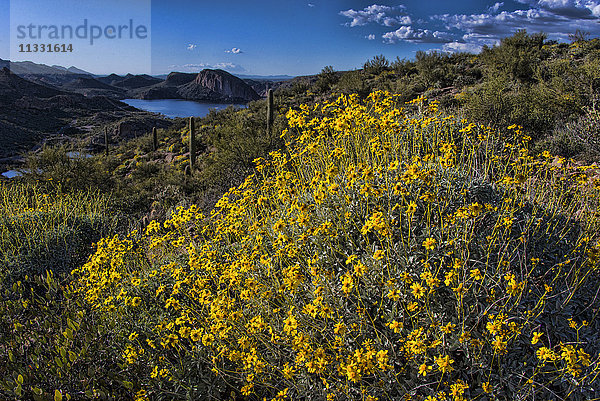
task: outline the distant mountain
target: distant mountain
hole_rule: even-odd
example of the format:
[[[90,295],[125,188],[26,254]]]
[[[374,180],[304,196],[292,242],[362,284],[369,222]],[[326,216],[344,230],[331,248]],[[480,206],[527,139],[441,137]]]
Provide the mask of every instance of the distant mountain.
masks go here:
[[[7,60],[0,60],[0,68],[5,67],[10,68],[13,73],[32,82],[59,90],[81,94],[87,97],[100,96],[105,96],[117,99],[131,98],[152,99],[180,99],[200,101],[245,103],[266,96],[267,88],[276,88],[293,78],[287,75],[261,76],[241,75],[243,79],[222,70],[212,69],[206,69],[198,73],[173,72],[165,76],[151,76],[146,74],[138,75],[129,74],[121,76],[114,73],[106,76],[95,76],[74,66],[67,68],[56,65],[50,66],[27,61],[11,63]]]
[[[61,66],[55,65],[53,65],[52,68],[53,68],[65,71],[72,74],[79,74],[92,75],[92,74],[86,71],[80,69],[73,66],[66,68]]]
[[[181,99],[201,101],[243,103],[259,99],[260,97],[253,88],[241,79],[225,71],[221,70],[206,69],[197,74],[174,72],[168,75],[165,81],[143,89],[138,92],[136,97],[144,99]]]
[[[245,80],[248,79],[254,80],[269,81],[284,81],[289,80],[295,78],[294,76],[284,75],[270,75],[266,76],[256,75],[248,75],[236,74],[236,76],[240,78]]]
[[[77,78],[66,83],[60,86],[61,89],[82,94],[87,97],[98,96],[107,96],[117,98],[124,98],[126,95],[126,91],[120,88],[109,85],[89,76],[78,76]]]
[[[260,98],[254,89],[253,89],[241,79],[223,70],[219,70],[205,69],[198,74],[193,83],[187,84],[187,88],[193,89],[197,87],[207,88],[210,91],[220,96],[227,98],[236,99],[257,100]]]
[[[120,82],[125,78],[116,74],[113,73],[107,76],[100,76],[96,78],[98,80],[108,85],[114,86],[116,82],[117,83]]]
[[[292,80],[271,81],[267,80],[261,80],[247,79],[243,79],[243,81],[253,88],[257,94],[262,97],[266,97],[268,89],[272,89],[274,90],[284,85]]]
[[[156,78],[150,76],[146,74],[140,75],[134,75],[128,74],[123,80],[112,85],[122,88],[129,89],[136,89],[151,86],[159,83],[163,81],[163,80]]]
[[[165,86],[177,86],[186,84],[192,81],[196,78],[197,74],[193,73],[170,72],[167,77],[165,81]]]
[[[15,74],[32,82],[42,85],[55,87],[62,90],[62,86],[82,77],[93,78],[92,74],[72,66],[68,68],[56,65],[50,66],[43,64],[39,64],[28,61],[16,62],[11,62],[7,60],[0,60],[0,68],[8,68]],[[66,90],[71,90],[66,88]]]
[[[116,87],[126,89],[136,89],[140,88],[154,85],[165,80],[156,78],[146,74],[138,75],[128,74],[124,76],[120,76],[115,74],[111,74],[104,77],[97,77],[98,80],[106,84]]]
[[[71,74],[80,75],[87,75],[91,76],[94,75],[90,73],[72,66],[68,68],[56,65],[50,66],[44,64],[40,64],[29,61],[11,62],[8,60],[0,60],[0,68],[9,68],[14,74],[21,75],[73,75]]]
[[[114,99],[104,96],[87,97],[78,93],[74,93],[27,80],[11,72],[7,67],[0,69],[0,158],[14,155],[19,152],[27,150],[45,138],[62,134],[78,136],[93,131],[95,127],[134,116],[146,124],[139,123],[138,128],[147,132],[148,126],[164,124],[164,119],[136,109]],[[69,84],[73,87],[85,87],[94,86],[98,90],[108,91],[103,83],[88,76],[76,75],[76,79]]]

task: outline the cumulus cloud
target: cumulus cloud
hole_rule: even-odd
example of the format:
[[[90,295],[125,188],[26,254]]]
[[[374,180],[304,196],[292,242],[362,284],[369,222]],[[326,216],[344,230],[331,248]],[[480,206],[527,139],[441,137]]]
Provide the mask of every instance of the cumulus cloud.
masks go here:
[[[405,14],[406,7],[402,5],[392,7],[389,6],[373,4],[361,10],[356,10],[352,9],[341,11],[339,14],[352,20],[345,25],[351,26],[349,27],[362,26],[372,23],[390,27],[401,25],[410,25],[412,22],[411,17]]]
[[[235,47],[230,50],[227,50],[224,52],[229,53],[236,54],[243,53],[241,49]]]
[[[540,30],[547,29],[549,24],[556,23],[561,21],[559,17],[545,10],[537,9],[531,9],[527,10],[516,10],[511,12],[503,11],[495,15],[486,13],[481,14],[461,15],[448,15],[434,16],[444,23],[447,29],[455,29],[470,33],[503,35],[513,33],[516,29],[529,28],[527,29]]]
[[[311,3],[308,3],[308,7],[312,7],[310,8],[315,7],[315,4]]]
[[[421,43],[441,43],[443,50],[451,52],[464,51],[478,52],[484,45],[492,46],[498,43],[504,37],[512,35],[519,29],[526,29],[529,33],[546,32],[550,39],[568,41],[568,35],[578,30],[589,32],[594,36],[600,35],[600,0],[516,0],[512,2],[499,2],[495,1],[483,2],[481,13],[465,14],[449,14],[435,15],[422,19],[411,19],[407,7],[400,5],[396,7],[374,4],[361,10],[349,9],[338,13],[350,20],[345,25],[351,27],[357,27],[369,25],[377,25],[394,29],[382,34],[383,41],[390,44],[402,42]],[[378,32],[363,37],[374,40]]]
[[[464,43],[455,41],[455,42],[446,43],[442,47],[442,51],[450,53],[458,53],[462,52],[473,53],[478,53],[482,51],[482,46],[477,44],[471,43]]]
[[[497,2],[492,6],[488,7],[488,13],[497,13],[499,9],[500,8],[505,4],[502,2]]]
[[[447,30],[465,32],[465,39],[457,42],[482,45],[473,39],[485,37],[489,40],[483,43],[489,45],[491,40],[497,41],[503,37],[511,35],[518,29],[525,29],[531,32],[546,32],[553,39],[566,40],[569,33],[573,33],[578,29],[595,33],[600,33],[600,25],[594,13],[597,6],[600,13],[600,7],[596,1],[561,0],[518,0],[522,4],[528,4],[529,8],[510,11],[499,11],[500,7],[492,6],[486,13],[474,14],[437,15],[430,18],[434,22],[442,22]]]
[[[550,11],[555,14],[569,18],[592,19],[600,16],[600,2],[589,0],[516,0],[520,3]]]
[[[433,31],[426,29],[415,29],[410,26],[402,26],[395,31],[385,33],[382,37],[386,43],[395,43],[402,41],[428,43],[447,43],[453,41],[453,35],[448,32]]]
[[[188,44],[187,46],[187,50],[190,50],[191,51],[197,48],[197,45],[195,44]]]
[[[482,49],[484,45],[491,47],[500,43],[500,39],[493,35],[485,35],[472,33],[463,35],[463,37],[455,41],[444,44],[441,50],[445,52],[455,53],[460,52],[479,53]]]

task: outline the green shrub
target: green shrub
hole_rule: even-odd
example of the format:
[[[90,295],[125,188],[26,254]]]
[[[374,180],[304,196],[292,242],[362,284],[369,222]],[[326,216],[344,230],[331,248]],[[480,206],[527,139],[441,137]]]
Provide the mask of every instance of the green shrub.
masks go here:
[[[71,194],[48,194],[36,186],[28,184],[0,184],[0,271],[7,285],[19,280],[24,280],[25,276],[33,277],[50,270],[60,277],[85,261],[91,251],[93,243],[112,232],[116,229],[117,219],[111,212],[109,199],[94,192]]]
[[[600,340],[595,310],[587,305],[598,290],[598,180],[588,179],[598,170],[592,166],[572,166],[562,159],[553,164],[549,152],[533,158],[527,146],[530,139],[515,125],[503,133],[438,113],[436,103],[427,104],[422,97],[404,106],[397,97],[378,92],[362,103],[357,96],[340,96],[336,101],[288,112],[287,148],[258,161],[256,173],[227,193],[207,218],[195,206],[178,210],[166,223],[153,222],[141,233],[103,239],[89,262],[77,270],[76,294],[113,325],[118,342],[107,346],[124,349],[121,360],[134,391],[144,391],[150,398],[181,398],[220,397],[232,390],[232,397],[329,399],[426,398],[529,400],[542,398],[585,399],[596,396],[600,361],[596,355]]]

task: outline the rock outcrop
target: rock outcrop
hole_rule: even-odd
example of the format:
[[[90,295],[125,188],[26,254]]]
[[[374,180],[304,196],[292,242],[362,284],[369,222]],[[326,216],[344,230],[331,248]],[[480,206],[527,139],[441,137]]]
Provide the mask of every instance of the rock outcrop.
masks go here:
[[[180,99],[211,102],[228,103],[247,103],[247,102],[260,99],[260,97],[252,87],[242,80],[223,70],[216,70],[206,69],[197,74],[182,73],[174,72],[168,75],[167,79],[163,82],[149,87],[143,88],[139,91],[136,97],[143,99]]]
[[[256,91],[241,79],[223,70],[219,70],[205,69],[198,74],[194,81],[194,84],[199,85],[207,89],[213,93],[225,99],[243,99],[247,101],[252,100],[257,100],[260,98]]]

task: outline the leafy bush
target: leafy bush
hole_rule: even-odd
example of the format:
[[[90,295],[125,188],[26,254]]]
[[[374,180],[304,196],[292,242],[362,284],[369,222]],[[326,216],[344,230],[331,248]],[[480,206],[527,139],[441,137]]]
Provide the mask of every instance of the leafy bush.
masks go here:
[[[389,69],[390,67],[390,63],[384,55],[378,55],[367,61],[363,66],[364,72],[368,74],[379,74]]]
[[[108,199],[93,192],[68,195],[61,194],[49,195],[41,190],[38,186],[0,183],[0,273],[5,281],[4,285],[9,286],[14,282],[51,270],[58,275],[70,272],[74,268],[84,263],[92,249],[92,244],[115,230],[117,220],[111,213]]]
[[[542,33],[538,33],[529,35],[525,30],[519,30],[512,36],[502,39],[500,45],[490,48],[485,46],[481,54],[481,57],[486,67],[488,76],[492,76],[496,74],[507,75],[512,80],[524,83],[530,83],[535,81],[534,73],[541,61],[547,57],[543,47],[546,39],[546,35]]]
[[[93,310],[114,328],[114,342],[98,346],[121,351],[120,358],[132,392],[143,398],[222,398],[231,390],[234,397],[290,399],[366,399],[411,397],[461,400],[467,398],[524,400],[541,398],[586,399],[597,395],[599,323],[588,303],[598,289],[598,172],[595,167],[577,167],[546,152],[538,158],[528,154],[529,138],[515,125],[501,135],[489,128],[439,114],[436,102],[425,104],[423,97],[403,106],[397,98],[378,91],[363,104],[356,96],[340,96],[336,101],[288,112],[287,148],[257,161],[256,174],[226,194],[207,218],[195,207],[180,210],[165,223],[151,222],[143,233],[101,240],[95,255],[78,270],[74,296],[83,297]],[[399,106],[421,110],[412,116]]]
[[[112,333],[113,326],[104,319],[99,321],[93,312],[86,308],[79,300],[69,296],[65,280],[48,271],[42,275],[29,277],[27,281],[13,283],[12,287],[3,282],[0,300],[0,397],[4,399],[31,399],[36,400],[105,399],[109,398],[128,399],[132,387],[125,376],[120,373],[121,367],[112,347],[122,341]],[[37,291],[29,291],[34,286]]]

